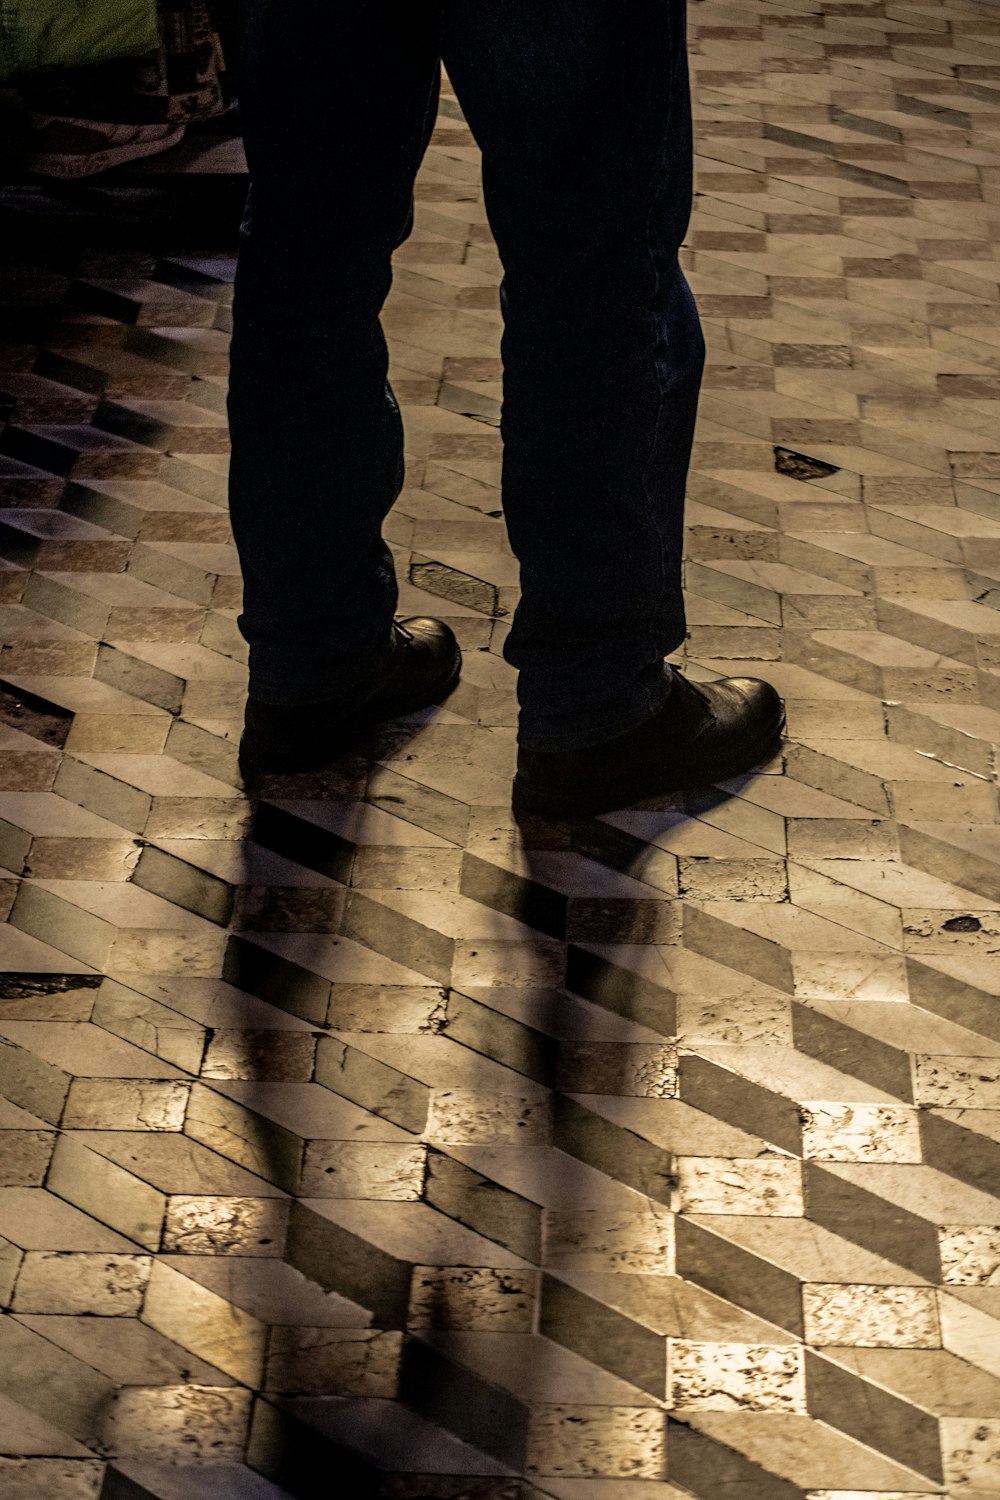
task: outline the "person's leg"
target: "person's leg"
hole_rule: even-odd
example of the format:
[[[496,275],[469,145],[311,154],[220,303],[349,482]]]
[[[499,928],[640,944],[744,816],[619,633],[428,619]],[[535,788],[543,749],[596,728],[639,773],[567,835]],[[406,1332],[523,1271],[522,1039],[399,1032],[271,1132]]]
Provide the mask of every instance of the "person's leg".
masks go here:
[[[671,686],[662,661],[686,636],[680,578],[684,493],[704,351],[697,313],[677,261],[691,202],[691,134],[683,0],[444,0],[441,35],[443,60],[482,153],[486,207],[503,264],[503,501],[511,543],[521,563],[522,597],[504,654],[519,670],[520,744],[539,751],[566,751],[605,740],[649,719],[663,704]]]
[[[245,582],[241,629],[250,645],[250,696],[263,704],[314,704],[348,695],[387,651],[397,593],[390,553],[381,536],[381,524],[403,484],[403,438],[399,411],[387,380],[388,356],[378,317],[391,283],[391,253],[410,231],[413,182],[435,120],[439,74],[432,0],[354,0],[349,6],[306,0],[287,7],[276,0],[246,0],[240,62],[240,110],[251,180],[236,276],[229,411],[231,433],[230,512]]]

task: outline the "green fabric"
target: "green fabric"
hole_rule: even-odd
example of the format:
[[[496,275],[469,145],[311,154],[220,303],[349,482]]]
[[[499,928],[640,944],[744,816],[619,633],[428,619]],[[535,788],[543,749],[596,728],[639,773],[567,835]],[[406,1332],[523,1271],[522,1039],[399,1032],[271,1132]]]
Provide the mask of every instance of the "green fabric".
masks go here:
[[[158,47],[157,0],[0,0],[0,78],[6,79],[20,74],[41,70],[86,66],[153,51]]]

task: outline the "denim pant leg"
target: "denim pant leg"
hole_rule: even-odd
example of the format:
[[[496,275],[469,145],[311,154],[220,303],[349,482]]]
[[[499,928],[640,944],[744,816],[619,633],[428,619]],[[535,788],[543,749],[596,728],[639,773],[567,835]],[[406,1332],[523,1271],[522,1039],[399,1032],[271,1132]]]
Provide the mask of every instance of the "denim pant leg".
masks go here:
[[[388,357],[378,316],[391,284],[391,253],[412,227],[412,184],[434,123],[440,74],[431,0],[359,0],[344,6],[325,0],[245,0],[242,37],[240,108],[251,182],[238,259],[228,408],[232,440],[230,512],[244,578],[244,603],[239,625],[250,646],[250,692],[266,701],[294,703],[334,699],[360,680],[388,643],[398,589],[381,525],[403,483],[403,426],[387,377]]]
[[[683,0],[443,0],[441,37],[444,63],[483,154],[485,202],[503,265],[503,502],[511,543],[521,565],[522,597],[504,653],[519,670],[520,742],[536,751],[580,748],[623,732],[655,713],[669,691],[662,660],[686,635],[681,579],[684,494],[704,353],[698,313],[676,259],[690,213],[692,149]]]

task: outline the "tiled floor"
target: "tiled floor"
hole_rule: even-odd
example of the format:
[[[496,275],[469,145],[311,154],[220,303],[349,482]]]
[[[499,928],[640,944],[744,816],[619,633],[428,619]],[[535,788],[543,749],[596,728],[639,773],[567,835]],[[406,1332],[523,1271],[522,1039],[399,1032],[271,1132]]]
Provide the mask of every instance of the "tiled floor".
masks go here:
[[[4,302],[21,304],[0,377],[4,654],[1,850],[7,872],[0,1038],[7,1135],[0,1195],[0,1418],[0,1487],[8,1500],[277,1500],[281,1495],[496,1500],[918,1500],[996,1500],[1000,1490],[1000,870],[994,752],[1000,714],[1000,14],[994,0],[706,0],[692,6],[701,181],[686,255],[711,347],[688,511],[689,671],[701,679],[748,666],[788,697],[790,738],[782,765],[699,796],[520,837],[510,821],[513,679],[499,652],[517,581],[499,517],[497,262],[483,213],[475,148],[447,89],[385,321],[409,437],[409,483],[391,519],[408,609],[443,613],[466,646],[466,676],[445,710],[389,729],[333,774],[276,783],[253,811],[234,767],[245,674],[235,620],[239,581],[224,510],[226,353],[232,226],[178,251],[170,173],[218,205],[237,148],[190,146],[112,189],[4,195],[19,250],[6,268]],[[119,214],[142,248],[107,234]]]

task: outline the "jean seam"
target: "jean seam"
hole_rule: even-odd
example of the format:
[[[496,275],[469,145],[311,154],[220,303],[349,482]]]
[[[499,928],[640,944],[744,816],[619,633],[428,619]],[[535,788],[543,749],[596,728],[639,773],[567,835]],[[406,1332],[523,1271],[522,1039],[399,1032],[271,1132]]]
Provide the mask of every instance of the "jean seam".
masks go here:
[[[640,480],[643,498],[656,540],[656,552],[659,574],[650,611],[649,640],[651,655],[660,651],[656,622],[660,612],[667,585],[667,576],[662,529],[658,523],[649,488],[649,475],[658,449],[661,426],[666,403],[666,391],[661,372],[660,349],[668,343],[669,333],[665,323],[657,321],[657,311],[663,281],[651,232],[653,215],[662,195],[662,184],[673,112],[672,95],[668,89],[665,121],[653,177],[651,195],[644,226],[645,245],[653,282],[649,316],[652,333],[652,355],[653,375],[657,389],[657,411],[648,454],[643,466]],[[666,8],[667,55],[673,59],[673,20],[669,4]],[[644,682],[641,686],[651,715],[660,707],[649,687]]]
[[[664,691],[659,700],[654,702],[654,694],[644,685],[636,685],[641,690],[636,699],[636,711],[623,715],[620,711],[596,720],[588,717],[585,727],[585,740],[581,744],[581,736],[570,728],[564,728],[553,734],[518,734],[518,742],[525,749],[538,753],[562,753],[580,750],[604,743],[626,733],[653,718],[667,700],[669,690]]]

